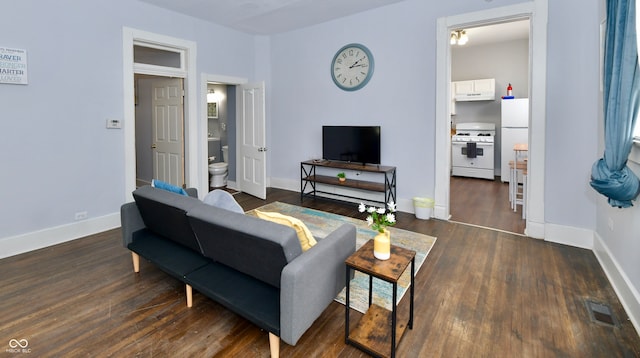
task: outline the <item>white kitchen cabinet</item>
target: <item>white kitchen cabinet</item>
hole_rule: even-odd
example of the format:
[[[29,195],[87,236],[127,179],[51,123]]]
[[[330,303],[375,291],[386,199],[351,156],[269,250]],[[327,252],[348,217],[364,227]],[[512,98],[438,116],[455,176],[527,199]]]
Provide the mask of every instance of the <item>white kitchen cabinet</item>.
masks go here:
[[[480,79],[478,80],[456,81],[451,84],[455,91],[455,101],[468,101],[495,100],[495,79]]]

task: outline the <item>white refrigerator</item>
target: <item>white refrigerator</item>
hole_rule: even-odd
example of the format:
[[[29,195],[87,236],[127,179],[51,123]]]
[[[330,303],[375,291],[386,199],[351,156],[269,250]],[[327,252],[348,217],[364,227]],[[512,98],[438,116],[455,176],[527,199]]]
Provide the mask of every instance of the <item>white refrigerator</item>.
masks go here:
[[[529,104],[528,98],[520,98],[516,99],[503,99],[501,103],[501,182],[509,182],[509,161],[514,160],[515,156],[513,148],[515,144],[519,144],[528,143]]]

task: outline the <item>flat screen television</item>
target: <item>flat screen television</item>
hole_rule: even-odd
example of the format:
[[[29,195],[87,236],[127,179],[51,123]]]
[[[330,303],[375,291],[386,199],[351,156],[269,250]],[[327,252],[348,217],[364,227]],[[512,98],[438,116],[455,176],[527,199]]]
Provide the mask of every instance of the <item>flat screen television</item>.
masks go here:
[[[381,154],[380,126],[323,126],[322,148],[323,154],[323,159],[327,160],[368,164],[380,164]]]

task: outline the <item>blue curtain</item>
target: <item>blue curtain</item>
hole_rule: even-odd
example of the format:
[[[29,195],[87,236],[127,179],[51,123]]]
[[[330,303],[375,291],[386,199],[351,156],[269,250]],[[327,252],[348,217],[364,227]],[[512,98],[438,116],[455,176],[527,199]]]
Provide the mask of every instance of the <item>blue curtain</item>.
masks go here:
[[[595,190],[609,198],[608,202],[611,206],[623,208],[633,206],[632,202],[638,195],[640,191],[640,182],[638,178],[626,165],[633,143],[633,132],[639,107],[640,84],[635,23],[635,0],[608,0],[607,7],[607,22],[604,59],[604,116],[605,146],[604,157],[595,162],[592,168],[591,185]]]

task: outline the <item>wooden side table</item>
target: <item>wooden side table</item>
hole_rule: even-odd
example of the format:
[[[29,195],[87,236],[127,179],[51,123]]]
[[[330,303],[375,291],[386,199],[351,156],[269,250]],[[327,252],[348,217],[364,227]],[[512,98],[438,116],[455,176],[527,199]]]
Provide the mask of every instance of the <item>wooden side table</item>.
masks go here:
[[[374,356],[383,357],[394,357],[397,345],[407,328],[412,329],[413,323],[414,295],[415,251],[391,245],[391,257],[387,260],[377,260],[373,254],[373,240],[369,240],[358,250],[345,260],[346,268],[345,336],[345,343],[353,345]],[[359,271],[369,275],[369,308],[354,330],[350,332],[349,322],[350,314],[350,282],[351,270]],[[397,300],[397,287],[398,281],[407,268],[411,264],[410,303],[409,312],[406,325],[402,319],[398,325]],[[393,285],[392,311],[372,303],[372,285],[374,276]]]

